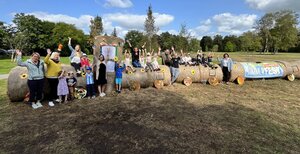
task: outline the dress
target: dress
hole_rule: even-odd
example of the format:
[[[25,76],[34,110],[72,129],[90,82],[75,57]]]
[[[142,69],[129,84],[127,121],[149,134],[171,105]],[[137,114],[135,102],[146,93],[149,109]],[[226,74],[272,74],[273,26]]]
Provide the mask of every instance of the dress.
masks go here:
[[[66,77],[62,77],[58,79],[59,81],[57,88],[57,95],[60,96],[64,95],[68,95],[69,93],[67,82]]]
[[[106,74],[106,65],[104,63],[100,63],[99,69],[99,73],[98,80],[96,80],[96,84],[99,85],[103,85],[107,83]]]

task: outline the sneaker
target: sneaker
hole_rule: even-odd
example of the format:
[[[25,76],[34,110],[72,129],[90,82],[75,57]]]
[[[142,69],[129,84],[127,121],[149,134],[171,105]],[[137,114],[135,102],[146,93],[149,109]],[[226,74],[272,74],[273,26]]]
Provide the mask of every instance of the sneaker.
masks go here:
[[[90,95],[88,98],[89,99],[91,99]]]
[[[54,101],[49,101],[48,105],[51,107],[55,106],[53,102]]]
[[[95,95],[93,95],[92,98],[93,100],[95,97]]]
[[[35,104],[37,103],[32,103],[32,105],[31,105],[33,109],[37,109],[39,107]]]
[[[60,102],[61,100],[60,99],[56,99],[55,102]]]
[[[39,102],[41,101],[37,101],[36,106],[37,104],[38,109],[39,108],[44,106]]]
[[[103,97],[107,95],[103,92],[103,94],[102,92]]]

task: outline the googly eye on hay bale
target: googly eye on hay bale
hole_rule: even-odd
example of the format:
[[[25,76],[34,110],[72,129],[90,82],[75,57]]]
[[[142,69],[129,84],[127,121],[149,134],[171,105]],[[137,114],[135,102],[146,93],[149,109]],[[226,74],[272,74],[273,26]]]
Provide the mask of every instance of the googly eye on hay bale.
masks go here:
[[[143,73],[145,72],[145,69],[143,69],[139,70]]]
[[[191,70],[191,74],[194,75],[195,74],[195,70]]]
[[[27,79],[28,77],[29,76],[25,73],[24,73],[20,75],[20,78],[23,79]]]
[[[131,75],[134,73],[132,71],[128,71],[128,74]]]
[[[118,61],[118,57],[114,57],[114,61],[117,62]]]
[[[165,69],[163,68],[160,70],[163,74],[165,71]]]
[[[86,75],[85,71],[84,73],[83,71],[81,74],[82,77],[85,77]]]

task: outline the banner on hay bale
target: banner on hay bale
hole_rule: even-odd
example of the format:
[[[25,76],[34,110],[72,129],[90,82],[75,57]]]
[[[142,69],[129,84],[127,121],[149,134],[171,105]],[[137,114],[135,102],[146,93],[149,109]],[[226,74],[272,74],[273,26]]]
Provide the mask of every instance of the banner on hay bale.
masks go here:
[[[278,63],[274,62],[269,62],[255,63],[245,62],[241,62],[242,65],[245,71],[245,78],[271,78],[282,77],[284,76],[284,72],[283,69]]]
[[[114,60],[117,55],[116,56],[117,50],[118,49],[114,46],[103,46],[101,47],[101,51],[100,53],[104,55],[105,59],[107,60],[106,67],[107,72],[114,72],[115,70],[115,64]]]

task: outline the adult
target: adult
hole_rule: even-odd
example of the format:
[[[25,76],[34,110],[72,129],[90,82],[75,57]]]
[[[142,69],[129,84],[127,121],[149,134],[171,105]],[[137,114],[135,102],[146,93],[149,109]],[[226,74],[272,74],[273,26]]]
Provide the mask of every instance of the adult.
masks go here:
[[[171,56],[171,51],[168,49],[167,49],[163,52],[161,52],[161,48],[159,47],[158,55],[161,57],[162,61],[162,65],[167,65],[169,68],[171,65],[171,61],[172,57]],[[174,47],[172,47],[172,51],[174,51]]]
[[[180,72],[179,67],[180,56],[179,58],[177,54],[174,50],[174,53],[172,53],[171,65],[170,70],[171,68],[171,73],[172,77],[171,80],[171,84],[173,84],[176,80],[178,77]]]
[[[77,76],[80,76],[81,72],[80,67],[81,69],[81,58],[82,54],[83,54],[81,50],[80,45],[77,44],[75,47],[75,50],[71,45],[71,40],[72,40],[69,36],[69,39],[68,46],[71,51],[71,54],[69,58],[70,58],[71,66],[73,66],[77,74]]]
[[[221,63],[220,63],[223,73],[223,80],[227,85],[229,82],[230,76],[231,70],[232,72],[233,62],[231,58],[229,58],[229,54],[227,53],[226,53],[223,55],[223,59],[220,60]]]
[[[61,70],[62,70],[61,65],[60,59],[60,55],[58,52],[54,52],[52,53],[50,49],[47,49],[47,55],[44,60],[47,66],[46,77],[49,84],[50,95],[49,96],[49,106],[54,106],[54,101],[58,101],[57,91],[58,81],[58,75]]]
[[[96,68],[95,73],[96,71],[96,84],[98,88],[99,94],[100,97],[104,97],[106,95],[105,92],[107,81],[106,67],[104,55],[101,54],[99,57],[99,61],[97,61]]]
[[[27,67],[28,73],[28,79],[27,83],[29,88],[30,95],[29,99],[29,103],[31,103],[32,108],[35,109],[42,107],[41,101],[43,92],[44,82],[44,61],[39,59],[41,58],[40,57],[39,53],[35,52],[31,55],[31,58],[24,62],[23,63],[21,59],[22,53],[18,50],[16,50],[17,58],[17,62],[18,66],[25,67]],[[35,102],[36,100],[36,104]]]
[[[133,67],[140,68],[142,67],[140,63],[140,53],[138,48],[136,47],[133,48],[129,40],[127,40],[127,44],[128,42],[130,49],[131,47],[132,62]],[[145,47],[146,41],[143,46],[141,48],[143,49]]]

